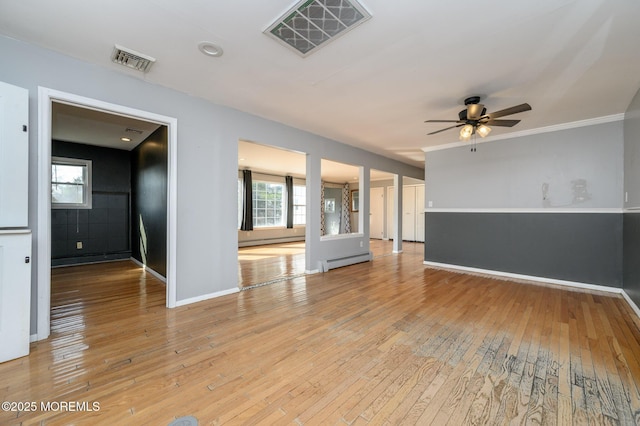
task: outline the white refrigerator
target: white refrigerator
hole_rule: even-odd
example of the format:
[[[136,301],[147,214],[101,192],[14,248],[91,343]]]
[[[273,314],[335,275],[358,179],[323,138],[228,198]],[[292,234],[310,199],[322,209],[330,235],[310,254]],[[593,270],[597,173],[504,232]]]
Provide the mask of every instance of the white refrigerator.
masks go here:
[[[28,227],[28,143],[28,109],[29,93],[26,89],[0,82],[0,362],[6,361],[28,355],[30,339],[31,297],[31,255],[32,241],[31,232]]]

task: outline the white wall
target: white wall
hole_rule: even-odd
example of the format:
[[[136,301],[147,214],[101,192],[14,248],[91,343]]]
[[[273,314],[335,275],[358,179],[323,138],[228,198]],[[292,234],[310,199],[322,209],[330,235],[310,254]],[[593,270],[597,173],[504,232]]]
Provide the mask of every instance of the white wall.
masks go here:
[[[142,74],[135,74],[117,65],[107,68],[85,63],[58,53],[5,37],[0,37],[0,50],[7,59],[0,67],[0,80],[28,89],[30,94],[30,146],[29,225],[33,231],[35,244],[50,244],[38,238],[37,219],[37,146],[37,90],[38,86],[177,118],[178,124],[177,180],[178,185],[176,290],[178,301],[210,295],[237,287],[237,188],[238,140],[243,139],[307,153],[308,204],[311,212],[312,227],[307,226],[307,269],[314,270],[322,261],[335,255],[343,256],[361,252],[360,240],[319,241],[320,159],[324,158],[377,169],[421,179],[423,170],[306,132],[206,101],[202,99],[145,82]],[[37,292],[35,268],[32,283],[32,333],[35,332]],[[368,181],[362,189],[364,194],[368,194]],[[34,258],[33,264],[36,269],[38,259]]]
[[[597,208],[622,208],[623,164],[623,121],[606,123],[478,144],[476,152],[470,152],[469,147],[460,147],[426,153],[426,203],[432,200],[434,208],[560,208],[564,209]],[[575,202],[573,182],[581,179],[586,182],[587,200]],[[547,199],[543,201],[543,186],[547,183]]]

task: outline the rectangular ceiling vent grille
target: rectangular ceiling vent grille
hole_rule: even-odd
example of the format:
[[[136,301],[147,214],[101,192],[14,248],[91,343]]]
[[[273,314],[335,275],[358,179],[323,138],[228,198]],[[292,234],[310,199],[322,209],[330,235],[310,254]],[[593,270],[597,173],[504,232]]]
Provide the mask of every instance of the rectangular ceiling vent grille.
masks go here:
[[[298,3],[270,26],[264,32],[297,52],[303,56],[307,56],[333,39],[346,33],[372,17],[356,0],[303,0]]]
[[[130,49],[125,48],[115,44],[111,57],[112,61],[122,65],[145,73],[149,71],[150,68],[157,59],[143,54]]]

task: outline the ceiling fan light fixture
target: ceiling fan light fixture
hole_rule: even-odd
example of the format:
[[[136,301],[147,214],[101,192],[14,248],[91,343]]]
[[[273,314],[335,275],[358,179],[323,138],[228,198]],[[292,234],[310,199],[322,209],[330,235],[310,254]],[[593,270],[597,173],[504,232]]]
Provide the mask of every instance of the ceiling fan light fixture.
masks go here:
[[[474,131],[473,125],[469,124],[465,124],[460,130],[460,140],[465,141],[469,141]]]
[[[487,136],[488,136],[492,129],[490,127],[483,124],[479,125],[476,130],[479,135],[483,138]]]

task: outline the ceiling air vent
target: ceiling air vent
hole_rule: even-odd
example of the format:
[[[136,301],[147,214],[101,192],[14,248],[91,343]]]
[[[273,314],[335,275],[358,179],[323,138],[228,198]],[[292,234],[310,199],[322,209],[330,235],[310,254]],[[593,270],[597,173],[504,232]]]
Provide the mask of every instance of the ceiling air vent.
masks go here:
[[[358,3],[354,0],[304,0],[299,2],[271,25],[263,32],[304,56],[308,55],[335,38],[344,34],[369,19],[371,15]]]
[[[116,44],[114,47],[111,57],[112,61],[125,66],[145,73],[149,71],[150,67],[157,60],[154,58]]]

